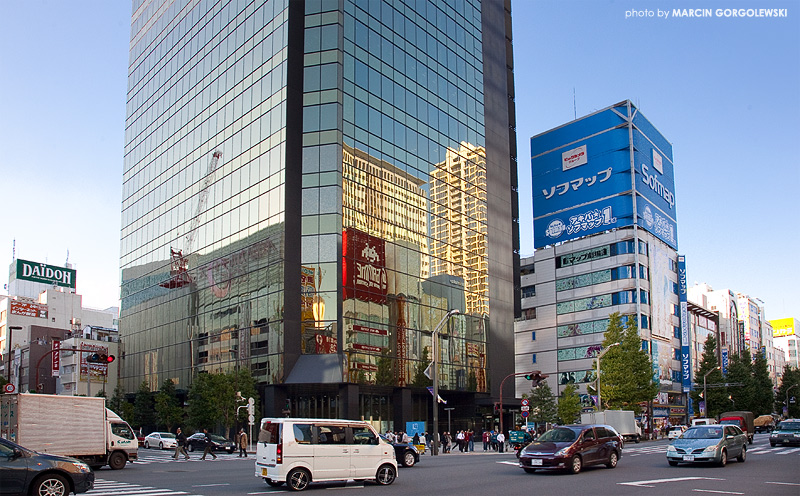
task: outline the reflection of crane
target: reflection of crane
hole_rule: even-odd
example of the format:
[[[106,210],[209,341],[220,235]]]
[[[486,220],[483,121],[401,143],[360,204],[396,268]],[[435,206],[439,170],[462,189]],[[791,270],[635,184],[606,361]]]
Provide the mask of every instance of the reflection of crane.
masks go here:
[[[171,262],[170,279],[160,284],[163,287],[172,289],[181,287],[192,282],[192,279],[188,272],[188,256],[191,252],[199,225],[200,221],[200,216],[205,209],[214,172],[222,155],[221,150],[215,150],[209,163],[207,171],[203,179],[199,194],[197,207],[194,215],[191,220],[190,225],[185,237],[184,250],[170,248]]]

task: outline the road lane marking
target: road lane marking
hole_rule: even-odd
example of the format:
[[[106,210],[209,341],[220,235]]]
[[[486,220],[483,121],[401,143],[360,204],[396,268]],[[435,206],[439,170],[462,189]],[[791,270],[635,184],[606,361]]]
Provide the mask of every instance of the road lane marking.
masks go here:
[[[503,464],[515,466],[519,466],[519,464],[518,462],[506,461],[499,461],[495,463],[502,464]]]
[[[786,485],[793,486],[800,486],[800,483],[779,482],[775,482],[767,481],[766,484]]]
[[[746,493],[727,491],[718,490],[698,489],[694,489],[691,491],[698,492],[705,492],[709,493],[726,494],[739,495],[743,495]]]
[[[616,483],[619,485],[626,485],[640,487],[656,487],[650,484],[654,484],[666,482],[674,482],[694,480],[726,480],[721,478],[697,477],[682,477],[678,478],[660,479],[639,481]]]
[[[229,483],[212,483],[214,484],[209,484],[193,485],[190,487],[206,487],[223,486],[227,486],[231,484]]]

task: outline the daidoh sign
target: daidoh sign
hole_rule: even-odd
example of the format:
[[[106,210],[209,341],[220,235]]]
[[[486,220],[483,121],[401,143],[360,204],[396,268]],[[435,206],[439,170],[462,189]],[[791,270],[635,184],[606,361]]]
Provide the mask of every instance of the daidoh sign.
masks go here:
[[[76,271],[72,269],[56,266],[54,266],[18,259],[16,269],[16,279],[55,285],[75,289],[76,287]]]

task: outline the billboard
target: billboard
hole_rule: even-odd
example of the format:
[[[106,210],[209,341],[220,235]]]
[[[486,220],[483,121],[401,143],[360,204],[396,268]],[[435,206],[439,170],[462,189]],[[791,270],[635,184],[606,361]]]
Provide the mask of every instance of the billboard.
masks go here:
[[[797,327],[797,319],[793,318],[785,318],[783,319],[771,320],[769,321],[773,329],[773,337],[778,337],[791,336],[796,335]]]
[[[630,102],[623,102],[531,138],[534,229],[534,248],[540,247],[612,229],[636,224],[652,233],[673,248],[677,249],[674,176],[671,145]]]
[[[75,289],[76,271],[68,268],[48,265],[40,263],[17,259],[16,272],[16,279],[48,284]]]
[[[691,347],[691,338],[690,334],[688,313],[687,284],[685,256],[679,255],[677,259],[679,288],[680,316],[681,342],[681,350],[682,390],[686,392],[690,391],[692,386]]]
[[[387,300],[388,289],[385,250],[385,244],[383,240],[351,227],[344,229],[342,242],[343,248],[343,287],[344,299],[354,298],[359,300],[385,304]]]

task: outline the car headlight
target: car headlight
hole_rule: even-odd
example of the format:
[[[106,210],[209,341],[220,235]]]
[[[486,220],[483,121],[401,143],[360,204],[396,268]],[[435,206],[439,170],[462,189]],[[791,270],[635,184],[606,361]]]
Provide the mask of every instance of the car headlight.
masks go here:
[[[72,463],[76,468],[79,471],[83,473],[87,473],[91,472],[91,468],[86,464],[81,462],[72,462]]]
[[[568,454],[570,447],[566,447],[557,451],[555,454],[556,457],[566,456]]]
[[[667,451],[668,453],[673,452],[671,453],[677,452],[677,451],[675,447],[676,446],[670,445],[667,447]]]
[[[708,446],[702,451],[707,452],[715,452],[717,449],[717,445],[710,445],[712,446]]]
[[[793,432],[793,437],[800,437],[800,433],[799,432],[795,432],[794,434]]]

